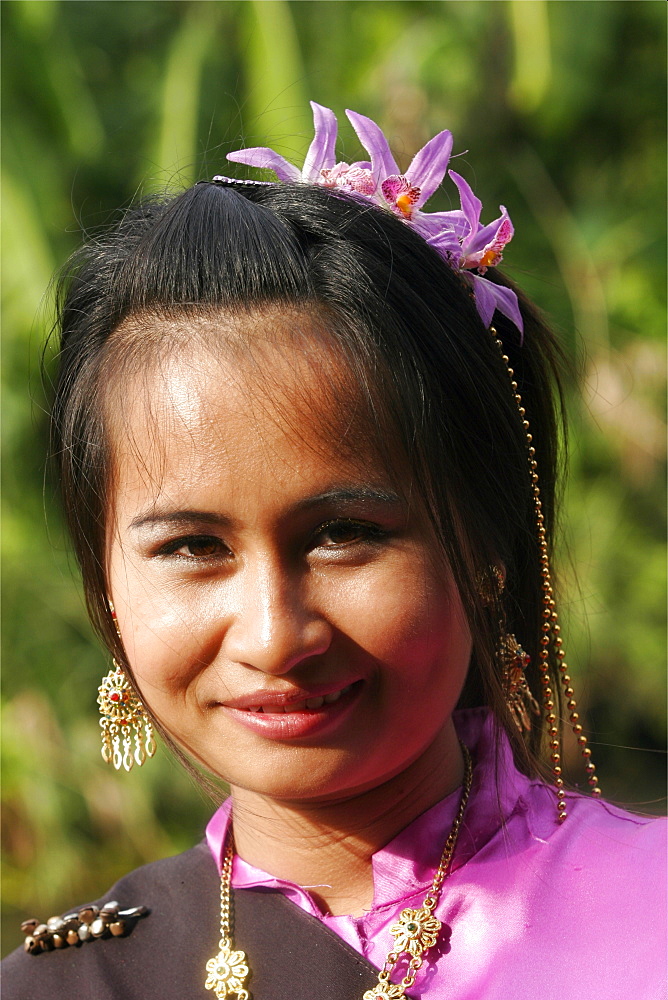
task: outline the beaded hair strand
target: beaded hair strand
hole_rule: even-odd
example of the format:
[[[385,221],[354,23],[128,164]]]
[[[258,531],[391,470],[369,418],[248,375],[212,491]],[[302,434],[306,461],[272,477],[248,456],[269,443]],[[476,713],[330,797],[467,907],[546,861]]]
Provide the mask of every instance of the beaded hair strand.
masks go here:
[[[513,369],[495,326],[490,326],[489,331],[493,338],[507,373],[526,437],[528,462],[540,555],[540,568],[543,607],[538,670],[542,689],[544,714],[549,741],[551,767],[554,784],[556,788],[558,821],[562,822],[567,818],[562,761],[562,743],[557,722],[555,699],[549,669],[550,644],[553,644],[569,716],[570,725],[577,739],[584,761],[592,796],[601,796],[596,768],[591,758],[592,753],[581,724],[565,654],[551,577],[550,563],[539,482],[538,465],[529,422]]]

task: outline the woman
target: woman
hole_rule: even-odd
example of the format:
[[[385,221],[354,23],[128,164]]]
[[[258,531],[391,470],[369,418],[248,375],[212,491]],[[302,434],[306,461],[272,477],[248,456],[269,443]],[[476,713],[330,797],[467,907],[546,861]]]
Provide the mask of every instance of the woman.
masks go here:
[[[660,868],[664,826],[603,803],[565,662],[549,562],[557,460],[558,350],[535,310],[493,269],[514,232],[507,213],[483,227],[480,202],[457,173],[462,210],[427,214],[421,207],[445,176],[452,140],[447,131],[432,139],[401,176],[380,130],[364,116],[348,113],[371,160],[351,165],[335,162],[336,121],[330,111],[314,104],[316,135],[301,172],[269,150],[243,150],[229,158],[274,170],[282,184],[219,179],[127,214],[113,232],[83,249],[64,278],[61,312],[61,367],[52,416],[66,508],[93,621],[117,663],[99,688],[104,758],[120,768],[153,754],[152,724],[178,756],[229,782],[231,794],[209,822],[206,845],[127,875],[99,901],[44,924],[26,924],[28,956],[18,951],[5,964],[10,994],[17,997],[112,997],[391,998],[660,997],[664,978],[655,930],[663,911]],[[566,791],[561,771],[561,703],[580,744],[593,799]]]

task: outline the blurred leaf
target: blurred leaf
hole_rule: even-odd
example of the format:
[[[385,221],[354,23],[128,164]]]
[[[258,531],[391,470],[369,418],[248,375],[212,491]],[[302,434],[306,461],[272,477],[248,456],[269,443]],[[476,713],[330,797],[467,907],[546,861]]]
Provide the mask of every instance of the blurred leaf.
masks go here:
[[[287,0],[247,0],[243,7],[248,35],[245,46],[247,98],[244,107],[244,119],[249,131],[244,142],[249,145],[271,145],[283,152],[290,159],[301,164],[313,132],[309,128],[308,102],[305,75],[290,6]]]
[[[31,328],[39,306],[49,285],[55,266],[55,261],[29,191],[22,183],[3,170],[2,183],[2,202],[3,208],[2,231],[3,283],[2,289],[5,330],[13,340]]]
[[[60,16],[58,0],[19,0],[15,7],[27,32],[37,44],[49,45],[49,56],[41,62],[39,69],[43,71],[46,83],[50,89],[54,109],[65,125],[70,146],[78,157],[88,159],[98,155],[98,148],[103,139],[103,129],[90,89],[87,84],[76,49],[72,45],[67,29],[67,21]]]
[[[550,85],[552,72],[552,66],[550,46],[550,33],[547,0],[509,0],[510,12],[514,39],[515,59],[514,75],[509,90],[510,98],[520,112],[531,112],[540,106]]]
[[[186,187],[194,181],[198,132],[201,78],[205,59],[213,41],[217,17],[217,4],[195,2],[189,4],[180,26],[174,35],[169,51],[162,90],[161,119],[157,158],[158,169],[172,177],[174,171],[178,171],[180,181]]]

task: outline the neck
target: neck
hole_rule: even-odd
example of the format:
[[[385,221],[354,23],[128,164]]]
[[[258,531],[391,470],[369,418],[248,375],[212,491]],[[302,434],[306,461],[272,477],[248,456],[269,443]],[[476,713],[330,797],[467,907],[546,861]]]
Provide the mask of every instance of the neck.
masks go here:
[[[235,849],[246,862],[279,878],[306,888],[326,913],[358,915],[370,908],[373,900],[372,856],[418,816],[461,785],[464,772],[462,753],[453,727],[450,723],[433,744],[404,770],[375,787],[348,793],[322,801],[294,801],[276,800],[239,787],[232,787]]]

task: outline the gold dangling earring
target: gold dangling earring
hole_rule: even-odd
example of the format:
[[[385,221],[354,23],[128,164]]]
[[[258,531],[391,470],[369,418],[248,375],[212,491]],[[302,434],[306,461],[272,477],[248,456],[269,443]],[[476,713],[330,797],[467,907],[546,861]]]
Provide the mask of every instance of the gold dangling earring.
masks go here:
[[[135,691],[121,666],[114,659],[113,667],[103,679],[98,691],[97,702],[99,706],[102,745],[100,750],[104,761],[113,765],[117,771],[123,766],[129,773],[135,762],[140,767],[148,757],[153,757],[156,751],[153,727],[140,698]],[[110,611],[120,639],[120,633],[113,604],[108,600]],[[134,733],[134,753],[132,747]]]
[[[592,795],[601,796],[596,770],[579,717],[570,675],[566,664],[552,584],[549,557],[537,468],[536,452],[515,374],[496,329],[490,325],[490,331],[507,372],[526,438],[528,462],[538,537],[543,598],[543,618],[539,657],[539,668],[543,693],[543,702],[548,730],[552,769],[556,789],[558,821],[563,822],[567,816],[561,761],[561,743],[550,674],[549,649],[552,641],[564,691],[571,727],[577,739],[584,760]]]
[[[529,686],[524,672],[530,661],[530,656],[522,648],[513,633],[508,633],[501,598],[506,585],[503,571],[497,566],[489,566],[489,573],[480,581],[478,589],[485,605],[495,605],[499,618],[499,642],[497,651],[506,703],[521,736],[532,729],[530,714],[540,716],[540,708]]]
[[[525,668],[530,662],[530,656],[522,648],[513,634],[502,631],[499,649],[499,657],[502,667],[504,688],[507,705],[520,734],[531,731],[532,726],[529,714],[540,716],[540,707],[529,687],[525,674]]]

